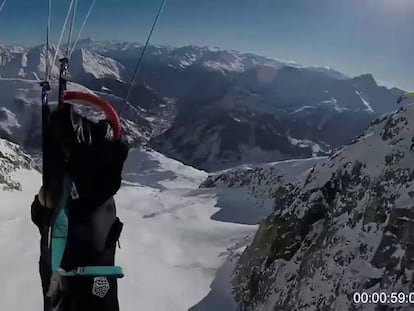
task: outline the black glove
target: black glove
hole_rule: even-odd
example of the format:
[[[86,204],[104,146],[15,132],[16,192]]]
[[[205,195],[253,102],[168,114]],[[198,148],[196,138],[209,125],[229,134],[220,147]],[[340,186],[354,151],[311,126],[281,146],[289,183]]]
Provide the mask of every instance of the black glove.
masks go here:
[[[90,145],[84,144],[76,144],[70,152],[68,164],[68,171],[73,180],[79,195],[79,199],[95,206],[103,203],[113,196],[119,190],[121,183],[121,177],[122,169],[128,153],[128,148],[126,144],[120,141],[104,141],[100,142],[95,142]],[[94,126],[91,131],[95,131]]]
[[[70,111],[69,105],[64,109],[52,113],[49,131],[55,144],[63,152],[57,155],[55,166],[63,165],[63,171],[67,173],[72,178],[75,185],[79,199],[85,205],[90,205],[91,209],[103,203],[113,196],[119,190],[121,183],[121,177],[122,169],[128,153],[128,148],[127,144],[121,141],[113,141],[109,134],[111,132],[109,123],[105,120],[95,123],[85,118],[83,118]]]

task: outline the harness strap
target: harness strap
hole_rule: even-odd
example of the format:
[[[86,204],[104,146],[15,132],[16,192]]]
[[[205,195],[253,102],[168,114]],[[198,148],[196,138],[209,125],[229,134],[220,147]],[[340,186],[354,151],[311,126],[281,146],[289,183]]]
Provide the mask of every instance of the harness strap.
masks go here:
[[[51,263],[52,273],[57,273],[61,276],[71,277],[76,276],[103,277],[108,276],[118,278],[122,278],[124,275],[121,267],[117,266],[93,266],[79,267],[73,270],[66,271],[61,268],[60,267],[66,245],[68,229],[67,207],[66,205],[70,195],[72,187],[72,179],[66,175],[64,179],[64,191],[58,207],[58,212],[52,229],[51,240]]]
[[[59,274],[62,276],[81,276],[96,277],[100,277],[104,276],[109,277],[121,278],[124,276],[122,268],[118,266],[88,266],[84,267],[79,267],[76,269],[68,271],[65,271],[61,269],[59,270]]]
[[[67,204],[72,186],[72,182],[71,178],[65,174],[63,182],[63,190],[62,197],[57,208],[57,214],[52,228],[51,237],[51,264],[52,272],[58,272],[62,260],[66,245],[66,241],[67,237],[68,229]]]

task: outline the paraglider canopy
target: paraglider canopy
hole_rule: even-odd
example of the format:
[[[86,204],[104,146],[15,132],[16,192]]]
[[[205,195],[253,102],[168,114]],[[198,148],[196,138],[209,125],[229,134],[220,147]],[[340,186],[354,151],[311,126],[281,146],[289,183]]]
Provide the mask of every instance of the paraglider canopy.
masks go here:
[[[405,100],[409,98],[410,98],[414,99],[414,92],[408,92],[406,93],[405,93],[398,98],[397,103],[399,104],[403,102]]]

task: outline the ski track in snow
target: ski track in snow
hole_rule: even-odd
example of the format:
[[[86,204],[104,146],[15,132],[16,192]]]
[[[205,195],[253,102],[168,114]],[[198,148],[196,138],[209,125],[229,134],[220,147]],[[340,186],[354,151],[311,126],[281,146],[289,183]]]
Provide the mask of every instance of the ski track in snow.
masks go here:
[[[184,310],[229,310],[234,307],[231,297],[216,293],[230,293],[230,288],[225,289],[229,273],[228,262],[223,266],[230,248],[257,230],[257,225],[246,225],[212,220],[211,218],[220,208],[216,206],[217,196],[213,189],[197,189],[207,174],[165,157],[155,152],[136,150],[131,152],[125,167],[124,176],[125,182],[116,197],[118,214],[125,225],[117,255],[117,264],[122,266],[126,276],[119,281],[119,291],[120,307],[122,311],[136,311],[139,304],[141,310],[159,311]],[[22,184],[23,192],[0,191],[1,200],[3,204],[0,210],[0,246],[2,253],[0,260],[0,270],[3,286],[0,297],[0,310],[41,310],[42,304],[40,279],[38,275],[39,234],[37,229],[30,219],[30,204],[41,183],[41,175],[33,171],[22,170],[15,173],[16,177]],[[243,202],[235,198],[233,203],[243,209]],[[213,290],[210,295],[210,288],[217,272],[218,276],[213,284]]]

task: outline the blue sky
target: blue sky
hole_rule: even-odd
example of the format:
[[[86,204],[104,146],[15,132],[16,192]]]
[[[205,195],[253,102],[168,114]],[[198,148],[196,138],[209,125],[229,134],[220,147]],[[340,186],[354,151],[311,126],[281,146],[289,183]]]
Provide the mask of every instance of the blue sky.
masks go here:
[[[330,66],[346,74],[353,76],[368,72],[373,73],[379,84],[394,85],[407,89],[414,89],[414,71],[412,58],[414,54],[414,0],[168,0],[167,4],[153,38],[153,43],[178,46],[190,44],[216,46],[250,52],[285,60],[292,60],[305,65]],[[159,5],[159,0],[97,0],[97,4],[85,29],[84,36],[96,39],[114,39],[143,42]],[[47,0],[8,0],[0,16],[0,42],[33,45],[41,43],[44,39],[47,5]],[[69,0],[53,0],[53,13],[54,37],[55,43]],[[80,0],[78,17],[84,15],[92,0]]]

